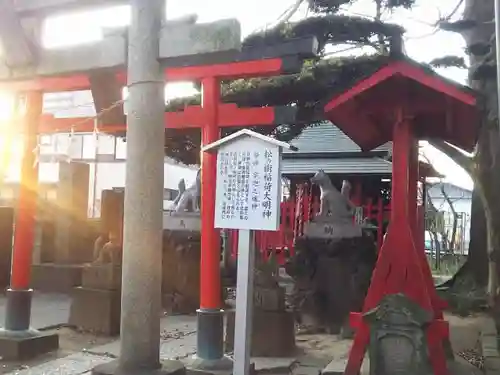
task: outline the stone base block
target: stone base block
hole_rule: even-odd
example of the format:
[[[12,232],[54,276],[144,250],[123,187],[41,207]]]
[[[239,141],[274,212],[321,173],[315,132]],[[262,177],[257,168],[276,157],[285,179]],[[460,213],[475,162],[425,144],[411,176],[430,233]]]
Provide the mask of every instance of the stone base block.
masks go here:
[[[97,366],[92,370],[92,375],[186,375],[186,370],[183,364],[179,361],[163,361],[160,368],[156,369],[133,369],[129,370],[120,368],[120,364],[119,361],[113,361],[108,363]]]
[[[354,238],[362,236],[362,227],[358,225],[352,224],[351,222],[339,221],[333,221],[331,222],[312,222],[304,224],[304,236],[308,238],[323,239],[333,240],[337,239]]]
[[[103,264],[105,265],[84,265],[82,273],[82,287],[92,289],[115,290],[119,290],[121,287],[121,283],[122,269],[120,265]]]
[[[121,290],[111,290],[93,289],[81,287],[74,288],[72,302],[70,310],[69,324],[85,331],[111,336],[119,335],[120,330],[121,300]]]
[[[296,350],[295,341],[295,320],[292,312],[288,311],[265,311],[255,310],[253,314],[252,340],[251,351],[251,357],[285,357],[292,356]],[[226,347],[226,351],[232,351],[234,347],[234,338],[235,310],[227,311],[226,332],[226,337],[225,341]]]
[[[345,370],[347,363],[348,358],[336,358],[331,361],[323,370],[322,369],[320,375],[344,375]],[[360,375],[370,375],[370,366],[369,355],[365,356],[360,369]]]
[[[83,265],[80,264],[76,265],[48,264],[32,265],[32,282],[31,286],[34,290],[43,292],[60,293],[70,294],[74,287],[82,285],[82,275]]]
[[[28,360],[36,357],[59,349],[59,338],[57,334],[41,334],[24,336],[20,335],[16,336],[12,335],[4,335],[0,332],[0,356],[2,360],[13,361]]]

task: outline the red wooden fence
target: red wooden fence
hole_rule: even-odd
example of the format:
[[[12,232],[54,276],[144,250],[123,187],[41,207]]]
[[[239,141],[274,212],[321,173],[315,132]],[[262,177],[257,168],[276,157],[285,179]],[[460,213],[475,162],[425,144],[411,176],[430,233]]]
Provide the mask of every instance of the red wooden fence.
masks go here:
[[[303,227],[303,223],[308,222],[319,210],[320,201],[318,197],[313,198],[308,194],[304,194],[304,190],[298,190],[296,199],[291,199],[281,203],[281,217],[279,230],[275,232],[271,231],[256,231],[256,246],[263,258],[266,260],[273,251],[275,253],[280,264],[283,264],[287,257],[294,254],[294,239],[302,234]],[[383,199],[378,199],[375,203],[372,199],[368,199],[361,205],[356,201],[358,207],[362,208],[362,218],[368,218],[372,224],[377,225],[377,247],[381,247],[384,232],[383,223],[389,218],[390,212],[390,204],[383,206]],[[237,230],[229,230],[228,238],[232,256],[235,257],[237,253],[238,235]]]

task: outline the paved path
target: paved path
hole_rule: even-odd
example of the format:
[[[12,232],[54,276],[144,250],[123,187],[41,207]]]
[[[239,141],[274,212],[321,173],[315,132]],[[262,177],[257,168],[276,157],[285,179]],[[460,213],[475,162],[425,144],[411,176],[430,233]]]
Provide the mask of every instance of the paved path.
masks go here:
[[[31,324],[34,329],[41,329],[67,323],[68,322],[71,299],[69,296],[57,294],[43,294],[35,292],[32,304],[32,311]],[[3,294],[0,298],[0,325],[2,325],[5,320],[6,298]]]
[[[81,375],[89,373],[91,369],[97,365],[111,361],[119,356],[120,350],[120,345],[119,340],[112,342],[112,343],[92,348],[91,350],[71,355],[33,367],[15,371],[8,373],[10,375]],[[196,316],[172,316],[162,318],[161,325],[160,355],[161,359],[185,359],[196,353]]]

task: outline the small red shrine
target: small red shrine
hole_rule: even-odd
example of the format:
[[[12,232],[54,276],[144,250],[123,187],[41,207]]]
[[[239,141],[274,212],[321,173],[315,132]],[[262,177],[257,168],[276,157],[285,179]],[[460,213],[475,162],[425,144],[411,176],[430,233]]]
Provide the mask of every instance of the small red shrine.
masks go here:
[[[365,301],[363,311],[365,313],[375,308],[385,295],[402,293],[427,310],[433,312],[434,320],[426,331],[428,349],[433,370],[435,375],[448,375],[443,343],[448,336],[448,327],[442,315],[443,304],[436,294],[429,266],[424,253],[423,225],[417,207],[418,153],[418,140],[429,139],[442,139],[470,152],[476,144],[478,116],[475,97],[472,90],[445,80],[430,70],[408,59],[391,59],[375,73],[355,84],[347,91],[333,98],[325,107],[326,117],[341,129],[365,151],[371,150],[389,141],[393,140],[392,189],[392,202],[391,219],[386,238],[382,246]],[[359,313],[351,315],[351,323],[357,331],[345,371],[346,375],[358,375],[369,340],[369,329]]]

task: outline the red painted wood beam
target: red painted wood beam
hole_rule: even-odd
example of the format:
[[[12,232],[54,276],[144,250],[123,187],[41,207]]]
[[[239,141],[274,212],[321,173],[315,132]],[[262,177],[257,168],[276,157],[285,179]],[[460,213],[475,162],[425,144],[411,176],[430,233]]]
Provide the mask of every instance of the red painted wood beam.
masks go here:
[[[207,65],[180,67],[170,67],[165,69],[165,75],[166,81],[193,81],[208,77],[216,77],[222,80],[255,77],[257,76],[262,77],[278,75],[287,69],[284,59],[280,58],[269,58],[271,59],[256,60]],[[4,81],[0,82],[0,91],[20,92],[33,91],[54,92],[83,90],[90,89],[90,82],[87,74],[79,74],[54,77],[43,77],[21,80]],[[127,84],[126,73],[124,70],[117,72],[117,80],[125,85]]]
[[[74,75],[54,77],[41,77],[24,80],[0,81],[0,91],[6,91],[14,93],[19,93],[31,91],[56,92],[65,91],[73,91],[90,89],[90,82],[88,76],[85,74],[77,74],[79,75]]]
[[[221,64],[194,66],[167,68],[165,71],[166,81],[180,81],[199,80],[208,77],[215,77],[221,80],[239,79],[244,78],[272,76],[281,74],[286,68],[281,57],[280,58],[268,59],[234,62],[227,64]]]
[[[218,111],[218,127],[228,127],[261,126],[270,126],[275,125],[279,116],[279,112],[283,110],[283,107],[259,107],[241,108],[234,104],[219,104]],[[55,118],[51,115],[43,115],[39,128],[39,133],[76,132],[93,132],[94,128],[94,120],[92,117],[74,118]],[[183,111],[173,112],[165,112],[165,129],[203,128],[206,120],[202,106],[188,106]],[[126,124],[117,124],[104,126],[98,130],[111,133],[116,132],[126,132]]]

